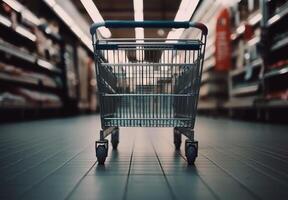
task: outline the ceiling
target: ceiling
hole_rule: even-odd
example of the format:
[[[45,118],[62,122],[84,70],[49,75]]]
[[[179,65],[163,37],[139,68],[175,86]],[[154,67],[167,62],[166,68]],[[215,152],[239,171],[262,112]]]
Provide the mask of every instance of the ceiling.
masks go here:
[[[94,0],[94,2],[104,19],[105,20],[134,20],[133,0]],[[180,4],[181,0],[143,0],[144,8],[144,20],[172,20],[174,19]],[[116,37],[127,38],[135,36],[135,30],[112,29],[112,37]],[[166,37],[169,31],[170,30],[165,30],[145,29],[144,33],[146,38],[157,37]],[[89,16],[79,0],[72,0],[72,1],[87,20],[91,25],[92,21]]]

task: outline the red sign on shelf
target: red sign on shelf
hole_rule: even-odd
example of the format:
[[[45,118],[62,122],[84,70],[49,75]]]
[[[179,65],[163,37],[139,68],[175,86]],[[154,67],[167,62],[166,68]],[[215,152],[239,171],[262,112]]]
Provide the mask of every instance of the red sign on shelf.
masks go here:
[[[219,71],[227,71],[230,69],[231,65],[231,43],[230,34],[231,36],[230,27],[230,18],[228,8],[227,10],[226,8],[222,10],[217,19],[216,28],[216,37],[215,46],[216,50],[215,52],[216,62],[215,69]]]

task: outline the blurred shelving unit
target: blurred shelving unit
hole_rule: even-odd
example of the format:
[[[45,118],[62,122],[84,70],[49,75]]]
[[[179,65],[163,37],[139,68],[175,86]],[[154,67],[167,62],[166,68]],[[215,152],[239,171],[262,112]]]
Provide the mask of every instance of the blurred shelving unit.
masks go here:
[[[0,5],[0,68],[0,106],[1,120],[18,118],[39,117],[48,113],[55,114],[70,114],[84,111],[95,110],[97,106],[95,76],[93,70],[93,55],[91,42],[88,34],[83,33],[77,24],[72,24],[67,21],[73,21],[64,9],[54,1],[1,0]],[[90,29],[87,23],[87,31]],[[53,5],[48,3],[53,1]]]
[[[216,40],[216,29],[217,17],[221,11],[225,7],[218,1],[208,0],[202,2],[198,7],[191,20],[194,21],[199,21],[203,23],[208,27],[209,31],[207,39],[205,57],[202,76],[201,86],[200,90],[198,106],[198,110],[203,111],[217,111],[222,110],[223,106],[227,99],[228,95],[228,88],[227,81],[228,73],[224,71],[220,71],[215,68],[216,62],[215,54],[216,52],[215,42]],[[197,38],[198,33],[193,30],[188,30],[182,35],[187,38]]]
[[[279,111],[287,110],[288,92],[288,58],[287,54],[288,46],[288,29],[287,25],[288,13],[288,0],[263,1],[257,0],[243,0],[232,2],[225,4],[220,1],[211,1],[207,0],[202,2],[193,16],[191,20],[205,23],[208,27],[209,31],[206,50],[198,108],[199,111],[212,111],[223,110],[231,116],[237,116],[250,115],[257,119],[270,119],[269,113],[275,113],[281,117],[283,112]],[[217,60],[217,17],[221,11],[225,8],[229,10],[230,20],[230,28],[231,36],[230,40],[231,50],[231,64],[227,73],[217,70],[218,65]],[[198,35],[193,31],[183,33],[185,37]]]
[[[263,6],[263,28],[266,34],[263,37],[263,47],[267,50],[263,53],[264,65],[264,71],[262,81],[264,87],[263,96],[259,101],[258,106],[262,112],[266,113],[265,117],[269,119],[269,111],[272,110],[279,109],[287,111],[288,105],[288,57],[287,53],[288,47],[288,29],[287,25],[288,15],[288,0],[281,0],[269,1],[265,0]]]
[[[229,72],[229,100],[225,106],[228,109],[230,116],[247,116],[252,114],[253,118],[264,120],[282,119],[287,109],[288,92],[287,71],[288,58],[287,53],[287,35],[288,31],[287,27],[288,1],[284,0],[267,1],[251,0],[249,1],[241,1],[236,5],[247,11],[241,13],[246,13],[242,20],[240,16],[238,21],[236,13],[234,32],[231,36],[233,43],[233,51],[237,50],[238,53],[233,53],[234,70]],[[242,52],[239,56],[239,50]]]
[[[257,101],[261,96],[263,92],[263,86],[261,81],[263,74],[263,59],[259,50],[260,45],[262,28],[261,27],[262,14],[260,6],[261,2],[258,0],[250,0],[246,1],[240,1],[231,8],[232,15],[232,32],[231,36],[232,46],[232,64],[228,79],[229,91],[229,100],[225,105],[232,117],[235,112],[251,111],[256,109],[255,105]]]

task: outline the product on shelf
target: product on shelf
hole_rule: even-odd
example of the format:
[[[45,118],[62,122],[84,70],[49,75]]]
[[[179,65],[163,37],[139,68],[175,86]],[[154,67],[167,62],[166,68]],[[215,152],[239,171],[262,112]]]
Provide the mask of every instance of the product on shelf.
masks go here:
[[[11,49],[16,49],[14,50],[20,51],[22,52],[30,55],[31,54],[27,48],[23,47],[24,46],[19,47],[8,42],[3,40],[4,39],[0,38],[0,43],[1,45]]]
[[[56,107],[60,107],[62,106],[62,102],[60,98],[56,95],[33,91],[27,89],[19,88],[10,88],[10,89],[6,91],[0,92],[0,107],[3,108],[18,108],[16,107],[23,108],[43,108],[48,107],[46,108]]]
[[[272,4],[270,8],[270,11],[272,15],[275,15],[280,12],[284,9],[287,9],[288,5],[288,1],[286,0],[274,0],[270,3]]]
[[[0,63],[0,72],[9,74],[14,75],[20,75],[22,74],[22,70],[11,65],[3,64],[5,63]]]
[[[16,94],[14,94],[10,92],[4,91],[6,92],[0,92],[0,108],[10,107],[23,106],[21,107],[26,106],[27,101],[26,100],[24,97]]]
[[[62,104],[62,103],[59,97],[55,95],[39,92],[37,92],[25,89],[18,89],[18,94],[20,94],[26,98],[29,102],[33,102],[36,104],[41,104],[43,107],[48,106],[58,105],[61,106]]]
[[[18,67],[12,65],[8,65],[3,63],[0,63],[0,74],[2,79],[17,81],[22,81],[26,83],[30,83],[35,84],[41,83],[42,85],[50,87],[57,88],[59,85],[56,80],[44,74],[36,73],[32,71],[29,71],[21,69]]]
[[[56,24],[51,22],[50,24],[44,20],[42,20],[41,24],[39,27],[39,29],[36,29],[35,34],[37,38],[36,45],[37,49],[37,53],[38,53],[40,57],[42,57],[46,59],[54,64],[60,63],[61,59],[60,46],[61,45],[46,36],[48,35],[46,34],[58,34],[58,28]]]
[[[70,45],[66,45],[65,49],[65,53],[64,55],[66,70],[67,86],[68,92],[67,90],[68,96],[72,99],[76,99],[77,95],[77,89],[76,91],[77,83],[77,77],[76,70],[74,62],[74,56],[75,56],[73,47]]]
[[[75,35],[79,35],[67,25],[55,10],[51,8],[43,1],[11,0],[2,0],[0,3],[0,94],[4,93],[6,106],[10,99],[18,97],[24,101],[18,108],[20,109],[28,107],[33,109],[44,108],[59,108],[65,106],[66,110],[72,110],[76,111],[77,107],[86,109],[95,110],[97,102],[96,95],[95,77],[91,61],[92,53],[90,49]]]
[[[266,95],[266,99],[269,100],[277,100],[275,99],[283,100],[288,100],[288,91],[286,88],[286,90],[271,92]]]
[[[288,66],[288,59],[286,60],[282,60],[278,61],[275,63],[269,66],[269,68],[273,69],[274,68],[281,68],[287,66]]]
[[[80,91],[80,105],[79,103],[80,108],[87,108],[88,104],[89,97],[88,84],[89,86],[88,74],[89,62],[89,58],[86,51],[81,47],[78,47],[77,49],[77,53],[79,57],[78,61],[79,73]]]

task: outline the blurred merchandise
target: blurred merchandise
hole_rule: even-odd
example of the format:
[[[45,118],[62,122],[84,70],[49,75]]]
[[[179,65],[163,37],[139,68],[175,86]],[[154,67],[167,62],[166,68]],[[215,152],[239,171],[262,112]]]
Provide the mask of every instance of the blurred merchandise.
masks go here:
[[[46,1],[8,0],[1,0],[0,5],[0,95],[1,100],[0,109],[0,113],[8,113],[7,118],[13,118],[30,116],[29,112],[25,112],[28,108],[33,110],[34,115],[39,115],[48,109],[56,114],[75,114],[83,109],[86,111],[95,111],[97,106],[95,85],[92,80],[93,90],[90,83],[93,78],[90,73],[96,73],[90,70],[91,66],[89,62],[93,57],[92,49],[78,37],[79,31],[67,24],[67,19],[68,13],[64,19],[63,14],[66,10],[56,11]],[[15,110],[22,116],[13,116],[13,112],[6,112],[12,109]],[[73,6],[72,2],[67,2],[67,5]],[[86,105],[82,109],[82,104]]]
[[[207,1],[203,1],[198,8],[192,18],[192,21],[199,21],[203,23],[208,26],[209,31],[207,39],[207,43],[204,63],[202,77],[202,81],[200,89],[200,97],[198,105],[198,110],[215,110],[217,111],[226,100],[228,96],[228,88],[227,81],[228,71],[231,67],[231,57],[234,52],[231,50],[232,46],[230,35],[231,31],[230,25],[232,22],[230,18],[233,16],[233,13],[231,14],[229,9],[224,6],[218,1],[209,0]],[[193,30],[189,30],[185,33],[185,37],[191,38],[190,34],[194,35],[197,34]]]
[[[287,105],[288,47],[288,0],[243,0],[235,1],[205,0],[200,2],[192,16],[191,21],[198,21],[206,24],[209,30],[203,68],[199,104],[199,111],[234,113],[240,111],[253,111],[260,115],[274,109],[276,104],[277,109],[286,109]],[[50,95],[57,98],[57,108],[51,110],[57,114],[76,114],[82,112],[93,112],[99,109],[95,69],[89,27],[93,20],[89,16],[81,2],[76,1],[46,0],[37,1],[23,0],[1,0],[0,6],[0,91],[7,99],[15,99],[14,106],[17,98],[24,95],[14,92],[24,89],[34,94]],[[154,30],[145,29],[145,37],[154,37],[167,38],[171,30],[167,28]],[[107,34],[117,38],[134,37],[134,31],[106,29]],[[161,58],[161,51],[153,50],[145,53],[144,62],[155,62]],[[189,29],[179,35],[180,38],[197,38],[199,32]],[[136,62],[138,58],[134,51],[129,51],[126,56],[118,55],[118,59],[128,59],[132,62]],[[160,91],[175,80],[156,79],[161,83],[159,88],[153,88]],[[118,89],[128,91],[140,88],[127,88],[124,82],[117,85]],[[39,116],[38,108],[43,108],[47,104],[36,104],[31,107]],[[178,50],[175,54],[175,60],[184,58]],[[125,72],[119,71],[117,78],[128,76]],[[0,104],[0,113],[6,113],[7,109]],[[19,113],[22,113],[23,103],[19,99]],[[155,66],[155,72],[160,73],[160,66]],[[177,11],[178,3],[171,1]],[[111,19],[118,19],[115,13]],[[170,19],[174,19],[174,16],[170,15]],[[160,16],[151,18],[156,20]],[[109,14],[103,18],[108,19]],[[22,114],[24,119],[26,114]]]
[[[0,92],[0,103],[1,107],[14,107],[15,105],[15,107],[19,106],[17,107],[22,107],[27,106],[27,102],[25,98],[21,96],[13,94],[14,93],[6,92]]]
[[[79,78],[79,82],[81,82],[81,84],[79,90],[79,107],[82,109],[88,109],[89,104],[88,103],[89,95],[88,97],[88,92],[89,88],[88,88],[90,79],[89,81],[88,77],[89,78],[88,70],[89,66],[88,64],[89,60],[87,53],[86,53],[83,48],[79,47],[77,49],[78,59],[78,63],[79,69],[78,67]]]
[[[209,29],[207,44],[206,58],[204,64],[202,79],[202,85],[200,90],[199,111],[222,111],[234,114],[238,112],[255,112],[258,119],[261,118],[269,116],[269,112],[274,109],[287,109],[288,67],[287,53],[288,47],[288,28],[287,24],[288,8],[288,0],[265,1],[253,0],[242,0],[224,4],[222,1],[204,0],[199,6],[192,18],[192,21],[200,21],[206,24]],[[228,76],[222,75],[222,80],[215,70],[225,71],[229,71]],[[186,32],[185,35],[194,34],[196,32]],[[229,41],[227,34],[229,34],[231,40]],[[228,27],[224,27],[227,22]]]
[[[76,100],[77,96],[77,80],[76,69],[74,59],[74,50],[72,46],[70,45],[66,45],[65,50],[64,57],[66,68],[67,89],[67,90],[69,98]]]

